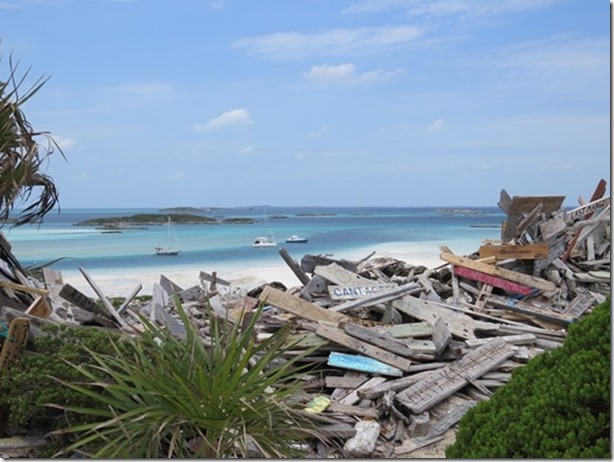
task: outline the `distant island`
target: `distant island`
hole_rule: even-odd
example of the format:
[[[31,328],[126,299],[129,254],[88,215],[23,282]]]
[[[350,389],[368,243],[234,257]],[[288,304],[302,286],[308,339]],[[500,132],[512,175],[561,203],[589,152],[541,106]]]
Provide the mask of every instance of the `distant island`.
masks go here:
[[[162,225],[167,223],[170,215],[174,224],[254,224],[256,220],[249,218],[234,218],[220,219],[197,215],[182,213],[173,213],[171,214],[137,214],[128,216],[97,218],[90,219],[75,223],[75,226],[98,226],[104,229],[134,229],[138,226],[151,225]]]
[[[461,209],[457,208],[438,208],[433,211],[445,215],[452,215],[456,214],[469,215],[479,214],[483,213],[482,210],[477,209],[465,208]]]

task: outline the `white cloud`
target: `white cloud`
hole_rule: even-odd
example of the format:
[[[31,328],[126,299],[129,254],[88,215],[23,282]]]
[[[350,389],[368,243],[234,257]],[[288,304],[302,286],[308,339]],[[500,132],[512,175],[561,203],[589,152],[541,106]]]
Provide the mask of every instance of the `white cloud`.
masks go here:
[[[219,129],[235,125],[250,125],[253,123],[250,115],[246,109],[241,108],[228,111],[210,120],[204,124],[199,124],[193,128],[198,132],[205,132]]]
[[[179,172],[176,172],[170,175],[170,179],[173,181],[177,181],[182,180],[185,176],[185,172],[183,171]]]
[[[437,132],[442,131],[445,127],[445,123],[444,119],[440,118],[439,118],[430,125],[429,124],[428,131],[431,132]]]
[[[232,46],[253,53],[273,57],[296,57],[300,55],[317,54],[329,54],[355,52],[370,52],[384,47],[408,43],[418,38],[422,33],[420,29],[413,26],[405,25],[403,26],[386,26],[370,28],[365,27],[350,29],[337,28],[322,33],[310,34],[291,32],[265,35],[240,39],[234,42]]]
[[[238,151],[239,154],[247,154],[253,151],[254,147],[255,146],[251,145],[243,148]]]
[[[378,70],[366,72],[360,74],[356,72],[356,67],[352,64],[342,64],[340,65],[326,65],[314,66],[305,74],[305,78],[315,83],[324,84],[347,84],[366,83],[388,79],[405,74],[405,70],[397,69],[393,71],[388,71]]]
[[[555,5],[560,2],[556,0],[430,0],[364,0],[354,4],[343,11],[344,14],[376,13],[393,10],[404,10],[410,16],[440,17],[453,16],[462,18],[494,16],[544,8]]]

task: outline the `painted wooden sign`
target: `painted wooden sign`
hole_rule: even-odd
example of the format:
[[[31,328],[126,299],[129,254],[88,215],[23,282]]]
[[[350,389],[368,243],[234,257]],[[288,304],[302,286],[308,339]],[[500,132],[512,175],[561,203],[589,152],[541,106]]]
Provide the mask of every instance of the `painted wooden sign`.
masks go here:
[[[332,285],[327,287],[331,299],[336,300],[349,300],[364,297],[382,294],[399,288],[398,284],[376,284],[378,285],[358,286],[348,286]]]
[[[335,352],[330,352],[327,364],[336,367],[340,367],[348,369],[385,375],[401,377],[403,373],[400,369],[396,368],[377,360],[365,356],[348,354]]]
[[[533,292],[533,288],[495,276],[484,273],[468,268],[460,266],[454,266],[454,273],[463,277],[506,290],[508,292],[524,295],[529,295]]]

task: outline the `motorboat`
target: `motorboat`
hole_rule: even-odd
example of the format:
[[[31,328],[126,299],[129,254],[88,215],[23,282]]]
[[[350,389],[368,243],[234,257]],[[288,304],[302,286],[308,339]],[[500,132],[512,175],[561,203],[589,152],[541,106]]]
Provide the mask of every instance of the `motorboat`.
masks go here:
[[[288,243],[306,243],[308,242],[308,238],[300,237],[296,235],[292,235],[291,237],[287,238],[285,242]]]

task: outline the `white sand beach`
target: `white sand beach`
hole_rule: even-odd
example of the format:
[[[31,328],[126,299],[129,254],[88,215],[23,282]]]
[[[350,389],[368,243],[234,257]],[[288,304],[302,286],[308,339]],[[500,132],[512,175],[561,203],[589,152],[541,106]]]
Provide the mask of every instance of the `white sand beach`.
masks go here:
[[[275,281],[281,282],[288,288],[302,284],[280,256],[277,264],[262,264],[255,266],[243,265],[236,263],[225,265],[221,267],[193,266],[183,266],[159,268],[155,267],[139,268],[132,268],[101,271],[86,271],[107,297],[128,297],[138,285],[143,285],[138,295],[151,295],[153,291],[153,284],[159,282],[161,273],[184,289],[200,284],[199,275],[202,270],[208,273],[217,272],[218,276],[246,290]],[[332,257],[338,259],[358,260],[364,258],[374,251],[377,253],[372,257],[391,257],[413,265],[423,265],[431,269],[446,263],[439,258],[439,244],[435,242],[398,242],[382,244],[373,247],[356,250],[350,253],[336,255]],[[98,297],[79,270],[63,272],[64,282],[73,286],[90,297]],[[460,254],[474,252],[479,246],[479,242],[471,241],[455,242],[453,250]]]

